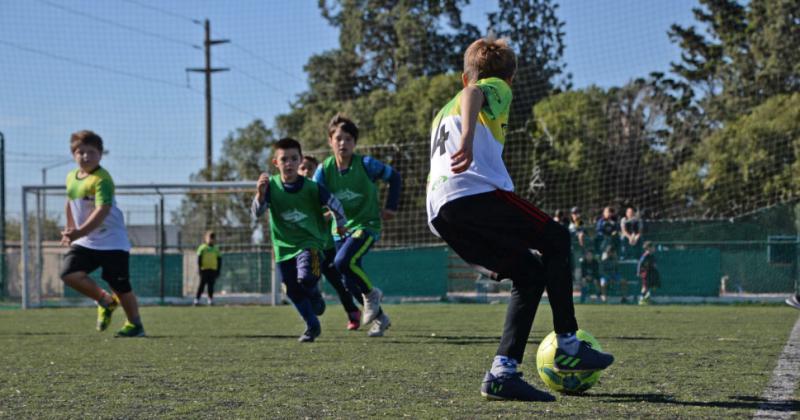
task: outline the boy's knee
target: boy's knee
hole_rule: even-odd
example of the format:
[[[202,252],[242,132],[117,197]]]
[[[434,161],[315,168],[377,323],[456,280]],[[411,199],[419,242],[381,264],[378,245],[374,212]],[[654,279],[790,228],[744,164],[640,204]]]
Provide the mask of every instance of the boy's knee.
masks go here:
[[[109,286],[117,295],[121,295],[132,291],[132,287],[130,281],[128,277],[113,277],[115,278],[105,279]]]
[[[346,255],[342,254],[337,254],[334,260],[333,264],[337,271],[341,273],[349,272],[349,267],[350,259]]]
[[[69,273],[62,273],[61,276],[61,280],[68,285],[80,280],[85,274],[81,272],[73,272]]]

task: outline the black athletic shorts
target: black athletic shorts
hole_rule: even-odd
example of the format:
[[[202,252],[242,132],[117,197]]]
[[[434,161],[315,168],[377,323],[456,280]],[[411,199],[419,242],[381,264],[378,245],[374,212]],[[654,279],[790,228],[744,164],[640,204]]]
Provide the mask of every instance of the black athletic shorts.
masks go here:
[[[75,245],[72,245],[63,260],[63,267],[61,273],[62,278],[69,274],[82,271],[88,274],[92,272],[98,268],[102,268],[102,279],[108,283],[112,290],[118,293],[126,293],[132,290],[129,279],[129,252],[120,250],[97,250]]]

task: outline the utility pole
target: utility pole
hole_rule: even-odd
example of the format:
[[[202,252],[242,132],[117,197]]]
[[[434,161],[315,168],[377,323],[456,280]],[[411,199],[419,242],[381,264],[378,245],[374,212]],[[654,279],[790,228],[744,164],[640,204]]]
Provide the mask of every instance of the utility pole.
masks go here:
[[[0,298],[5,297],[6,283],[6,222],[5,213],[6,208],[5,193],[5,139],[3,133],[0,131]]]
[[[205,35],[204,43],[205,61],[205,68],[187,68],[186,71],[193,72],[200,72],[205,74],[205,78],[206,130],[206,140],[205,144],[206,154],[205,156],[206,160],[207,182],[212,180],[212,105],[211,82],[211,74],[217,72],[230,70],[227,68],[211,68],[211,46],[230,42],[226,39],[212,40],[210,33],[210,23],[208,19],[204,20]]]

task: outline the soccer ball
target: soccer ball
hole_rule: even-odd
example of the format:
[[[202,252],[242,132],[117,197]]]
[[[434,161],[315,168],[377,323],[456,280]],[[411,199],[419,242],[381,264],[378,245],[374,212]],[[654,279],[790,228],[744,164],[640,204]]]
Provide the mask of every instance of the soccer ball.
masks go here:
[[[556,332],[550,332],[540,344],[537,351],[536,363],[538,373],[542,380],[551,390],[569,394],[574,394],[583,392],[587,390],[597,383],[603,370],[580,372],[557,372],[554,368],[554,358],[557,347]],[[590,344],[592,348],[601,351],[603,351],[598,341],[590,334],[583,330],[578,330],[576,334],[577,338]]]

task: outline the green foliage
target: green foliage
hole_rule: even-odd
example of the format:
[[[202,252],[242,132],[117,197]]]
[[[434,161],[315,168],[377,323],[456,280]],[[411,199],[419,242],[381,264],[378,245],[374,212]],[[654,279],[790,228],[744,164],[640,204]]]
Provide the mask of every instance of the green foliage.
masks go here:
[[[61,238],[61,228],[57,219],[44,218],[42,224],[42,239],[46,241],[59,241]],[[6,241],[16,242],[17,241],[21,241],[21,221],[16,219],[7,219],[5,229]],[[28,217],[28,230],[31,240],[35,238],[37,226],[35,214],[31,213]]]
[[[765,206],[797,196],[798,190],[796,181],[800,175],[800,92],[792,95],[778,95],[755,107],[752,112],[737,119],[703,140],[690,160],[672,171],[669,188],[670,194],[675,198],[710,215],[732,216],[747,210]]]
[[[696,19],[705,26],[706,35],[692,27],[671,26],[670,37],[683,51],[681,63],[673,63],[673,71],[702,93],[699,99],[703,108],[713,121],[718,122],[733,120],[775,95],[800,91],[800,34],[797,27],[800,16],[800,3],[794,0],[752,0],[746,6],[735,0],[701,0],[702,7],[693,9]]]
[[[536,141],[533,157],[534,169],[538,182],[529,187],[535,201],[550,209],[559,208],[563,209],[578,205],[591,213],[606,205],[632,205],[650,210],[663,208],[668,158],[664,148],[663,133],[659,132],[663,119],[662,97],[645,80],[636,80],[623,87],[606,90],[595,87],[558,94],[545,99],[535,106],[536,124],[531,135]]]
[[[181,206],[172,213],[172,222],[180,227],[187,240],[200,241],[205,230],[211,228],[251,226],[252,222],[249,205],[252,199],[252,194],[216,194],[203,193],[187,195],[182,201]],[[212,181],[227,181],[256,180],[261,172],[268,172],[268,161],[271,143],[276,140],[271,131],[259,120],[255,120],[245,128],[237,129],[235,134],[230,134],[223,142],[221,157],[213,167]],[[222,230],[217,235],[220,243],[250,243],[250,237],[224,237],[223,232],[242,231],[238,230]],[[205,168],[192,176],[192,181],[203,181],[207,179]]]

